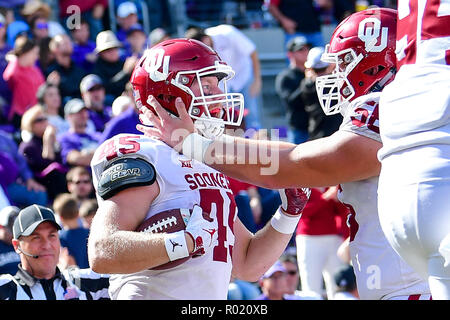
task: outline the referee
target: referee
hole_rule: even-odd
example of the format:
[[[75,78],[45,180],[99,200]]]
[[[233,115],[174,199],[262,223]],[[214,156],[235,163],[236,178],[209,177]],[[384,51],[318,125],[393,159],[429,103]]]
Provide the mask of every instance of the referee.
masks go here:
[[[0,300],[90,300],[109,299],[108,291],[109,283],[109,276],[98,274],[89,269],[67,269],[62,272],[57,267],[60,251],[60,241],[58,232],[61,228],[55,220],[53,212],[48,208],[37,205],[32,205],[21,210],[14,222],[12,243],[16,252],[20,255],[19,269],[15,276],[7,274],[0,275]]]

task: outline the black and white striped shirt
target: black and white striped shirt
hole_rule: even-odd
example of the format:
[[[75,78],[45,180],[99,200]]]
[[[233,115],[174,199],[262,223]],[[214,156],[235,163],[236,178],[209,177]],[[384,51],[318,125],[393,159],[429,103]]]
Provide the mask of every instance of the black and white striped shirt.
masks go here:
[[[61,272],[57,267],[55,275],[52,279],[38,279],[32,276],[19,265],[19,270],[15,276],[7,274],[0,275],[0,300],[101,300],[110,299],[108,294],[109,282],[109,276],[96,273],[90,269],[84,269],[70,268]]]

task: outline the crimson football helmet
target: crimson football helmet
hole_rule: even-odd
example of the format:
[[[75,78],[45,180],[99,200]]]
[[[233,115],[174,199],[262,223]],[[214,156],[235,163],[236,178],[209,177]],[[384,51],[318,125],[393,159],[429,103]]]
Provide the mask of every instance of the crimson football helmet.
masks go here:
[[[326,47],[321,59],[323,61],[335,64],[335,69],[332,74],[317,77],[316,86],[318,97],[325,114],[330,115],[338,113],[350,102],[358,97],[372,92],[379,91],[386,85],[393,80],[396,72],[396,54],[395,56],[397,11],[392,9],[384,8],[373,8],[354,13],[342,21],[335,30],[329,43]]]
[[[218,55],[213,49],[199,41],[191,39],[169,39],[147,50],[135,67],[131,79],[136,103],[139,108],[144,106],[154,111],[147,101],[150,94],[172,115],[178,116],[175,104],[175,98],[180,97],[186,106],[188,113],[194,120],[196,128],[204,135],[211,138],[221,135],[226,125],[239,126],[242,120],[244,104],[243,94],[237,93],[228,93],[227,81],[233,77],[235,73]],[[195,95],[191,88],[195,80],[201,84],[201,79],[206,76],[217,76],[222,94],[206,92],[203,86],[199,84],[200,94]]]

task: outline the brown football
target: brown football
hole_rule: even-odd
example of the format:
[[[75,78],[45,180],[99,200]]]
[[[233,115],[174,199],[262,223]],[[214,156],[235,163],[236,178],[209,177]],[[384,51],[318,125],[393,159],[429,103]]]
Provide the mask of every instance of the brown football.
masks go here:
[[[137,227],[136,231],[140,232],[161,233],[171,233],[183,230],[185,230],[186,226],[180,211],[188,209],[173,209],[158,213],[145,220]],[[184,258],[178,259],[158,266],[150,269],[151,270],[160,270],[169,269],[177,266],[185,262],[191,258],[190,256]]]

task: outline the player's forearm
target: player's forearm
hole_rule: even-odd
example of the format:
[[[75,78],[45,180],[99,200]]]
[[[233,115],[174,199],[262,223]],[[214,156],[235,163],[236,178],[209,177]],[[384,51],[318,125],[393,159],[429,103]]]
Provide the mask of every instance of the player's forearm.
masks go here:
[[[335,184],[335,175],[330,172],[331,167],[335,171],[335,166],[330,165],[330,158],[326,152],[320,154],[321,147],[325,142],[313,141],[299,145],[295,145],[287,142],[236,138],[234,142],[213,142],[205,152],[204,162],[212,167],[228,176],[259,186],[271,189],[298,187],[327,186]]]
[[[137,272],[155,267],[170,261],[166,250],[164,238],[162,234],[156,234],[127,231],[116,231],[108,236],[95,238],[91,238],[89,242],[89,262],[92,269],[99,273],[109,273],[124,274]],[[188,251],[192,253],[193,245],[191,237],[186,234],[186,242],[188,246]]]
[[[290,234],[283,234],[277,231],[268,223],[265,227],[257,232],[250,241],[247,249],[245,258],[241,268],[237,269],[234,269],[233,275],[240,279],[253,282],[258,280],[267,269],[270,268],[284,251],[292,235]]]

